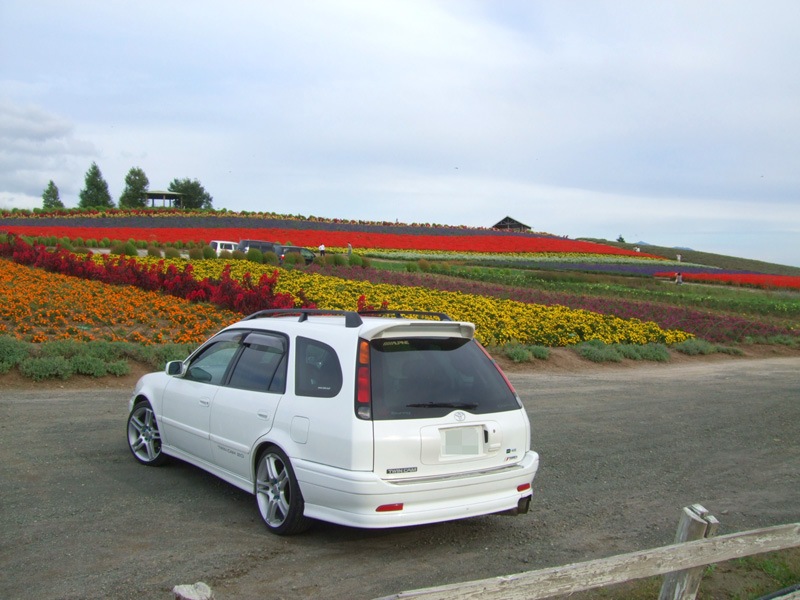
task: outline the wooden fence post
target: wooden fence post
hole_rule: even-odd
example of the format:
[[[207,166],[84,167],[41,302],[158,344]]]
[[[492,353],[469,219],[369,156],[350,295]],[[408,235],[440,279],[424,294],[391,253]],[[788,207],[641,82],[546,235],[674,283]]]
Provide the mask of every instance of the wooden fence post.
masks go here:
[[[716,518],[710,515],[706,509],[700,504],[695,504],[689,507],[684,506],[675,539],[675,544],[711,537],[716,534],[719,524]],[[668,573],[665,577],[660,591],[659,600],[695,600],[705,566]]]

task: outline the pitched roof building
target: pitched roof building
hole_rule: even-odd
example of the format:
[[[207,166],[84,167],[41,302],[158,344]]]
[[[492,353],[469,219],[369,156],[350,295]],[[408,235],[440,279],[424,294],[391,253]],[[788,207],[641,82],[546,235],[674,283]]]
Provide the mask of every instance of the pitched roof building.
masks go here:
[[[498,229],[510,230],[517,231],[530,231],[532,228],[508,216],[507,216],[494,225],[493,228]]]

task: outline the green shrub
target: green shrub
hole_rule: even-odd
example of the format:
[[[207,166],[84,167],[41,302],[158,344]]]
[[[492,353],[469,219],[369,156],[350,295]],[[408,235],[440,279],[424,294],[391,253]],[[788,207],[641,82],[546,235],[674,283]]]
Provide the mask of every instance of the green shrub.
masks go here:
[[[179,250],[173,247],[167,247],[164,252],[164,257],[172,259],[181,258],[181,254]]]
[[[624,358],[632,360],[642,360],[643,358],[641,351],[641,345],[631,344],[616,344],[612,347]]]
[[[82,237],[77,237],[72,240],[72,245],[75,247],[82,247],[87,245],[85,243]]]
[[[548,360],[550,355],[550,350],[547,346],[533,345],[528,345],[527,348],[530,353],[534,359],[543,360]]]
[[[73,372],[76,374],[99,378],[104,376],[108,373],[107,364],[104,360],[96,356],[85,354],[81,354],[72,357],[70,361]]]
[[[109,238],[108,237],[104,237],[100,242],[100,247],[104,248],[108,248],[111,246],[111,242]]]
[[[233,252],[228,250],[221,250],[219,254],[219,258],[222,259],[229,260],[234,258],[233,256]]]
[[[275,252],[270,251],[263,253],[262,258],[263,263],[265,264],[277,266],[279,263],[279,258]],[[248,254],[249,256],[249,251]]]
[[[29,345],[24,342],[8,336],[0,336],[0,373],[6,373],[16,366],[29,355]]]
[[[360,256],[356,254],[351,254],[348,260],[349,266],[354,267],[363,267],[363,261],[364,259]]]
[[[217,257],[216,251],[210,246],[206,245],[202,247],[202,259],[216,259]]]
[[[110,253],[115,255],[132,256],[138,256],[138,251],[134,243],[130,241],[126,242],[119,242],[117,241],[112,244],[110,251]]]
[[[430,262],[426,259],[418,259],[417,263],[421,272],[430,272],[431,270],[431,266]]]
[[[407,272],[419,272],[420,270],[419,264],[416,262],[407,262],[405,266]]]
[[[516,363],[528,362],[532,359],[532,355],[528,349],[523,344],[517,343],[509,343],[503,349],[503,354],[511,360]]]
[[[29,357],[23,360],[19,364],[19,369],[23,376],[39,381],[58,378],[64,380],[68,379],[72,376],[73,372],[71,361],[61,356],[44,356],[40,357]]]
[[[161,258],[163,257],[163,253],[162,249],[156,246],[147,246],[147,255],[151,257]]]
[[[244,252],[238,249],[231,252],[231,258],[235,260],[244,260],[247,258]]]
[[[190,260],[199,260],[204,258],[203,252],[201,248],[194,247],[189,249],[188,255]],[[215,257],[216,253],[212,250]]]
[[[696,338],[692,338],[673,345],[673,349],[684,354],[692,356],[701,355],[708,355],[717,352],[717,347],[713,344],[704,340]]]
[[[41,343],[38,348],[38,356],[45,357],[62,357],[69,359],[84,352],[84,350],[87,344],[85,343],[69,340],[55,340]]]
[[[716,347],[717,352],[734,356],[741,356],[745,354],[740,348],[736,347],[720,346]]]
[[[181,344],[169,343],[150,346],[136,346],[135,352],[131,357],[138,361],[149,365],[155,369],[161,370],[165,368],[166,363],[173,360],[183,360],[197,347],[190,344]]]
[[[601,363],[604,362],[622,362],[622,356],[617,349],[612,346],[607,345],[600,341],[596,340],[583,342],[574,347],[574,350],[582,357],[593,362]]]
[[[340,254],[333,254],[331,255],[326,255],[326,260],[327,258],[328,263],[338,267],[342,267],[347,265],[347,259],[346,255]]]
[[[516,342],[513,342],[503,347],[502,351],[508,358],[517,363],[525,362],[529,362],[533,360],[549,360],[550,349],[546,347],[537,345],[527,345]]]
[[[639,351],[643,360],[658,362],[668,362],[670,359],[670,355],[668,349],[664,344],[656,343],[649,343],[641,346]]]
[[[250,248],[246,254],[246,259],[251,262],[262,264],[264,263],[264,255],[259,249],[255,248]],[[275,256],[276,260],[277,265],[277,256]]]
[[[58,238],[57,245],[69,251],[73,251],[74,247],[72,243],[69,238],[65,237],[63,237],[59,239]]]
[[[284,265],[290,266],[303,265],[305,264],[305,260],[301,254],[293,252],[289,252],[284,255]]]
[[[126,375],[130,372],[130,366],[127,360],[116,360],[118,361],[113,361],[106,364],[106,368],[109,375],[117,376],[118,377]]]

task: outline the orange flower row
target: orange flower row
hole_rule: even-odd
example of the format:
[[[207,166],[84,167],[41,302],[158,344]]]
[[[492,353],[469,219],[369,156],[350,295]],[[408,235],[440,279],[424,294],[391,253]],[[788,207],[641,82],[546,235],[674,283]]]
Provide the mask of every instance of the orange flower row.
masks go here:
[[[206,304],[197,304],[171,296],[126,286],[113,286],[94,281],[75,278],[21,265],[5,259],[0,259],[0,294],[5,300],[0,306],[0,335],[10,335],[26,341],[39,342],[59,339],[124,341],[146,344],[169,342],[198,344],[226,325],[240,319],[242,315]]]

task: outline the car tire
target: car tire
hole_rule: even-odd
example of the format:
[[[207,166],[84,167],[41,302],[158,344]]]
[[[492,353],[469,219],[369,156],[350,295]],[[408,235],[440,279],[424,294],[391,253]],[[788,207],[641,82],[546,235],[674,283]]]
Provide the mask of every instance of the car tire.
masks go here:
[[[139,463],[149,466],[158,466],[166,462],[166,456],[162,453],[160,433],[155,415],[148,401],[141,401],[136,403],[130,413],[127,423],[127,433],[128,445],[134,457]]]
[[[259,456],[256,467],[256,483],[255,490],[259,511],[264,522],[271,532],[280,535],[290,535],[300,533],[308,529],[312,523],[311,519],[304,516],[304,501],[291,464],[285,453],[277,447],[271,446],[264,450]]]

